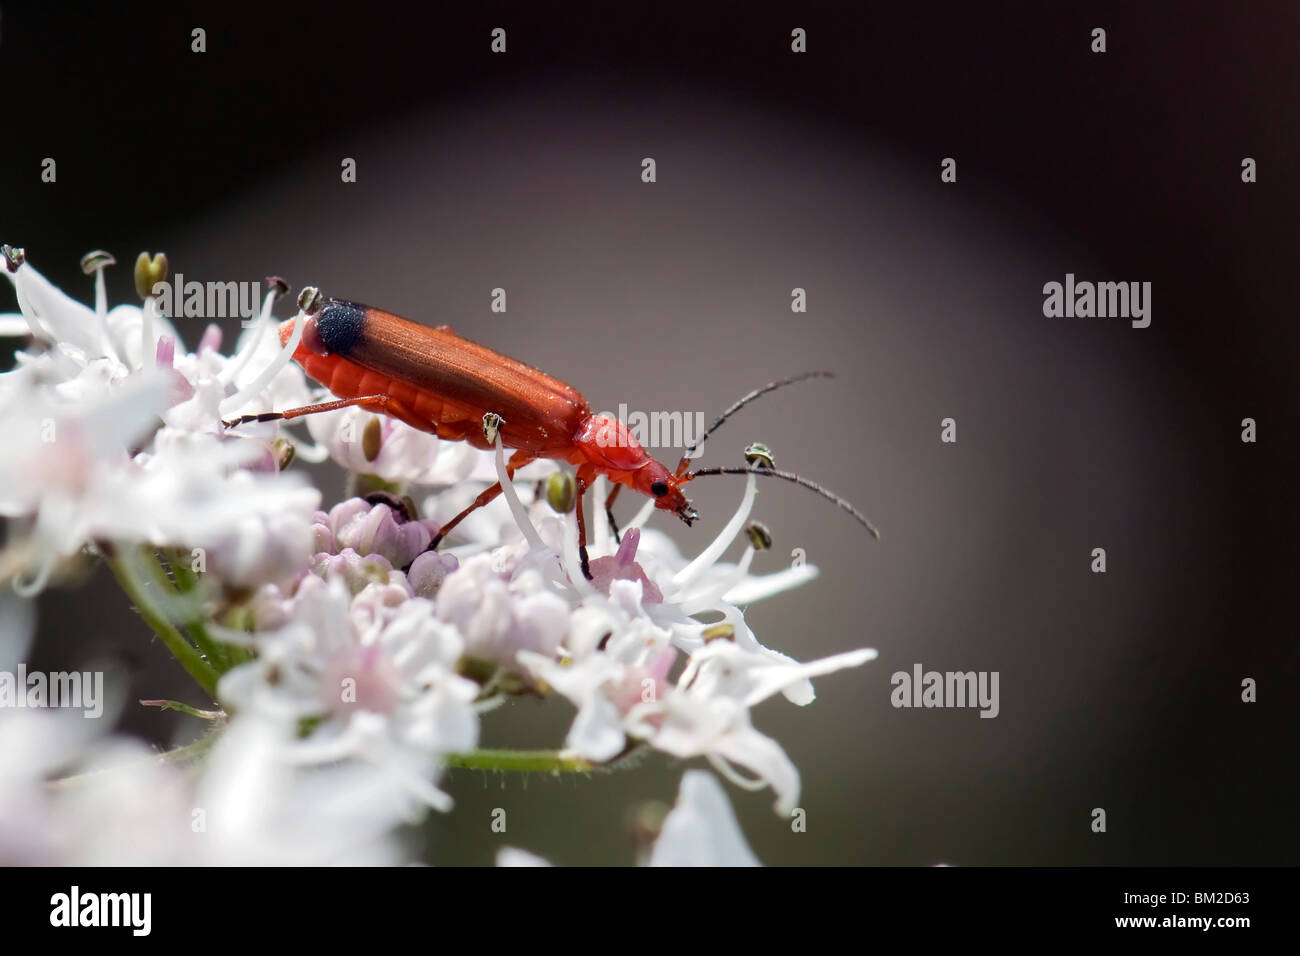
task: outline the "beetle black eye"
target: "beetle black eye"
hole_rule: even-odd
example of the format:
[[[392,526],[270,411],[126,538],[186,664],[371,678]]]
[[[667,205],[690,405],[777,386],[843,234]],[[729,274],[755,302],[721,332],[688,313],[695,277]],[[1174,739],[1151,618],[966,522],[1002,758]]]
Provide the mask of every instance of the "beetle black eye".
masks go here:
[[[666,481],[659,479],[651,483],[651,493],[656,497],[662,497],[668,493],[668,486]]]

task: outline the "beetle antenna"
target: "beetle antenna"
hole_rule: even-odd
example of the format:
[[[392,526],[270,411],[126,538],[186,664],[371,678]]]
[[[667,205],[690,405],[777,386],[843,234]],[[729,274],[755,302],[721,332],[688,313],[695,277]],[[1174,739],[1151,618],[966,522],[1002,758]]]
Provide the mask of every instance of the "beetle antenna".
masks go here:
[[[727,474],[750,474],[777,477],[791,482],[813,491],[836,504],[849,513],[877,539],[881,536],[876,527],[859,511],[849,502],[823,487],[797,474],[761,467],[717,467],[701,469],[687,473],[680,479],[683,483],[700,476]]]
[[[705,441],[719,426],[733,414],[763,395],[782,387],[812,378],[834,378],[833,373],[826,371],[811,371],[780,380],[771,382],[748,393],[725,410],[705,431],[696,442],[686,449],[676,471],[677,478],[683,476],[690,461],[695,457]]]

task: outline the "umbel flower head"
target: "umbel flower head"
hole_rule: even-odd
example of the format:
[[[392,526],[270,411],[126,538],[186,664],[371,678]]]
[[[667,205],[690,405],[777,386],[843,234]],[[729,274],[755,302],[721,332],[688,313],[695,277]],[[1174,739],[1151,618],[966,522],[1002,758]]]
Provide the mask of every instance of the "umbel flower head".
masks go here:
[[[98,283],[93,307],[78,303],[47,283],[18,250],[4,249],[19,312],[0,316],[0,334],[26,336],[13,370],[0,376],[0,436],[9,452],[0,465],[0,513],[12,521],[0,572],[28,596],[57,581],[61,566],[96,554],[105,559],[161,640],[213,700],[216,743],[203,761],[199,785],[242,805],[247,826],[227,833],[224,860],[321,860],[307,842],[332,859],[355,859],[356,839],[318,841],[312,821],[300,821],[278,851],[254,839],[276,824],[274,814],[328,773],[337,790],[322,804],[360,835],[386,834],[427,808],[452,809],[438,779],[447,765],[510,769],[511,752],[475,752],[484,715],[511,694],[560,695],[576,713],[551,769],[592,769],[647,747],[682,758],[702,757],[738,787],[772,789],[776,811],[787,815],[799,802],[800,774],[778,743],[752,726],[751,708],[776,695],[802,707],[815,699],[810,679],[869,662],[876,652],[862,648],[804,664],[758,642],[740,608],[812,580],[813,564],[757,576],[750,566],[767,537],[748,523],[756,498],[755,475],[748,475],[735,513],[715,539],[688,559],[665,534],[647,526],[653,502],[632,520],[619,541],[597,508],[588,580],[580,568],[575,514],[556,511],[537,490],[557,466],[538,461],[508,478],[499,436],[495,452],[482,452],[352,408],[308,417],[309,440],[274,420],[230,430],[221,423],[243,414],[304,405],[320,397],[290,360],[302,321],[284,346],[273,333],[275,288],[227,357],[215,325],[205,330],[191,352],[149,291],[166,263],[143,255],[137,267],[142,305],[107,308],[100,257],[87,257]],[[670,833],[694,833],[718,819],[716,863],[750,860],[720,789],[688,775]],[[322,509],[321,494],[291,461],[328,458],[352,473],[359,494]],[[428,550],[441,525],[497,479],[505,494],[458,526],[446,549]],[[243,792],[226,776],[244,765],[264,768],[255,779],[275,794]],[[735,564],[721,560],[738,539],[746,544]],[[662,860],[691,858],[669,846],[657,855]],[[323,801],[311,798],[299,810],[309,817]],[[51,768],[27,767],[35,779]],[[28,812],[59,813],[57,804]]]

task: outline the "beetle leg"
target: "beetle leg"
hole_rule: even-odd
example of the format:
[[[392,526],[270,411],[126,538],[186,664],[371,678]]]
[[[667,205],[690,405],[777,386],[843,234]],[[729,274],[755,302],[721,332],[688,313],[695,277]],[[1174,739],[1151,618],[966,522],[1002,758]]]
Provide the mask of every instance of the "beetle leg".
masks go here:
[[[479,495],[472,503],[439,529],[438,533],[434,536],[426,550],[435,550],[446,535],[467,516],[479,508],[488,504],[503,492],[502,485],[498,482]]]
[[[615,483],[613,489],[607,497],[605,503],[605,508],[608,520],[615,539],[615,543],[621,543],[621,539],[619,529],[612,508],[623,486]]]
[[[478,495],[472,503],[439,529],[426,550],[435,550],[448,533],[465,518],[474,511],[488,504],[503,492],[502,485],[498,482]],[[515,471],[534,460],[534,457],[519,449],[514,452],[506,466],[507,479],[513,479]]]
[[[580,467],[576,479],[576,511],[579,536],[579,554],[582,573],[588,580],[592,580],[587,549],[587,536],[585,524],[583,501],[584,494],[588,486],[588,482]]]
[[[384,396],[375,395],[326,402],[290,409],[283,412],[268,412],[257,414],[246,414],[232,420],[223,420],[222,424],[227,428],[232,428],[245,423],[290,420],[310,414],[336,410],[382,399]]]
[[[293,408],[286,411],[244,415],[232,420],[223,420],[222,424],[229,429],[248,422],[289,421],[312,414],[359,406],[369,411],[399,420],[419,430],[437,435],[436,425],[421,419],[403,403],[387,395],[380,394],[331,401]]]

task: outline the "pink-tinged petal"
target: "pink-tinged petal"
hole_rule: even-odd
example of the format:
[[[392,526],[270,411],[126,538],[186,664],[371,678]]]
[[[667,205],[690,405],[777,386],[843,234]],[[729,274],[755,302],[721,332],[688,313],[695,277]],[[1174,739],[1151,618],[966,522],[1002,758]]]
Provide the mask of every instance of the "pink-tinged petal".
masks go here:
[[[175,354],[175,340],[170,336],[164,335],[159,338],[156,348],[156,364],[160,367],[169,367],[174,364]]]
[[[645,573],[643,568],[634,560],[640,539],[640,529],[632,528],[625,533],[616,555],[597,558],[590,562],[593,586],[602,593],[609,595],[612,581],[619,580],[640,581],[642,585],[642,604],[663,603],[662,592]]]
[[[209,324],[203,334],[198,345],[197,354],[202,354],[208,351],[215,352],[219,352],[222,344],[222,332],[219,326],[215,324]]]
[[[174,369],[169,369],[171,386],[169,394],[169,407],[180,404],[193,398],[195,394],[195,388],[187,378],[180,372]]]
[[[382,648],[373,645],[365,647],[352,646],[343,649],[326,662],[321,674],[320,689],[322,702],[334,715],[347,716],[359,709],[384,714],[391,713],[398,704],[402,682],[402,673],[384,654]]]

